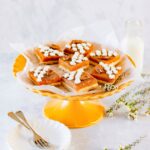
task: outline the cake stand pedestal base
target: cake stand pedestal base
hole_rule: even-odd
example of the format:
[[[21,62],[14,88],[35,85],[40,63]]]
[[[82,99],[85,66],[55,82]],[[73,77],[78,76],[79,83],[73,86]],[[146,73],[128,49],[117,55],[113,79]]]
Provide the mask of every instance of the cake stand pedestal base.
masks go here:
[[[77,101],[57,100],[50,100],[45,106],[43,110],[44,114],[47,118],[55,120],[61,122],[70,128],[80,128],[88,126],[96,123],[101,119],[103,118],[105,110],[103,106],[100,105],[93,102],[87,101]]]

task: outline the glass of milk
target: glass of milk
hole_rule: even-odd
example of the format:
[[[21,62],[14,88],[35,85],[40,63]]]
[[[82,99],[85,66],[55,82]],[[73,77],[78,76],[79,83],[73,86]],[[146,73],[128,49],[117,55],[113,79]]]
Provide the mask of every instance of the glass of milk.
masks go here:
[[[121,43],[121,47],[123,51],[129,55],[134,61],[136,65],[138,73],[142,73],[143,65],[144,49],[143,31],[143,26],[141,21],[140,20],[130,19],[125,22],[125,36]]]

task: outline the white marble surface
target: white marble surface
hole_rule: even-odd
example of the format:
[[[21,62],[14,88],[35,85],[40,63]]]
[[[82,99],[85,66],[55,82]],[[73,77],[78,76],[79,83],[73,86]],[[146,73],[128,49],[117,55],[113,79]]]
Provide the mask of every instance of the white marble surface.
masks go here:
[[[0,22],[1,20],[0,29],[0,76],[0,109],[1,113],[0,122],[1,123],[0,130],[0,144],[2,150],[9,150],[6,140],[7,134],[9,130],[15,123],[7,118],[7,111],[22,109],[26,111],[30,111],[37,110],[37,115],[41,116],[42,105],[47,101],[46,98],[32,93],[20,85],[13,77],[11,71],[13,59],[17,56],[17,53],[13,51],[9,46],[10,43],[15,42],[21,42],[30,43],[50,40],[54,40],[64,31],[78,25],[83,25],[104,18],[109,19],[112,23],[119,39],[121,39],[123,32],[123,25],[125,20],[131,17],[139,18],[143,21],[145,32],[144,31],[145,45],[144,71],[149,72],[150,54],[149,46],[150,40],[150,18],[149,16],[150,12],[149,8],[150,2],[149,0],[104,0],[106,1],[98,0],[78,0],[74,1],[70,0],[46,0],[42,1],[38,0],[28,0],[24,1],[18,0],[0,0]],[[140,118],[138,121],[134,122],[128,120],[122,116],[118,116],[110,119],[105,118],[104,120],[93,126],[81,129],[72,130],[73,139],[72,140],[72,144],[69,150],[96,150],[101,149],[105,146],[115,148],[121,144],[131,143],[137,137],[143,135],[147,135],[144,141],[135,148],[137,150],[144,150],[149,147],[150,135],[150,118]]]

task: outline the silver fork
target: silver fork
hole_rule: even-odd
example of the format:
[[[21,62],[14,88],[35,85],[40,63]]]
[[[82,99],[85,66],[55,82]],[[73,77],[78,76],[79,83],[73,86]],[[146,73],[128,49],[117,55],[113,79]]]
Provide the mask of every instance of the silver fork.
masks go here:
[[[29,124],[22,111],[17,111],[16,114],[12,112],[9,112],[8,115],[10,117],[14,120],[18,122],[26,128],[30,130],[31,131],[32,131],[34,138],[34,142],[38,147],[43,148],[48,148],[49,147],[49,143],[45,140],[33,130],[33,129]],[[20,118],[24,121],[22,121],[18,118]]]

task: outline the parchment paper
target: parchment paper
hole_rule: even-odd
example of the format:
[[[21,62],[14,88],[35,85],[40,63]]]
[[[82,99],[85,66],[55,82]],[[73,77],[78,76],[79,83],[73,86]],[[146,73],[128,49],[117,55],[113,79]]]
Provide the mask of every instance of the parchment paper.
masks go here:
[[[64,34],[60,35],[61,36],[57,38],[57,42],[63,47],[65,42],[63,41],[68,41],[72,39],[79,39],[91,41],[102,44],[103,45],[112,48],[116,48],[118,44],[118,42],[112,27],[111,26],[107,21],[102,21],[104,22],[98,22],[85,26],[78,27],[73,29],[69,31],[64,32]],[[62,86],[57,87],[48,85],[36,86],[31,81],[28,76],[28,70],[32,68],[39,65],[38,61],[34,53],[33,47],[21,53],[26,57],[27,61],[26,65],[24,69],[24,70],[18,73],[17,74],[17,79],[24,85],[28,88],[32,89],[43,90],[53,92],[62,95],[67,96],[78,95],[82,95],[88,93],[86,92],[71,92],[66,89]],[[123,77],[115,84],[118,86],[126,82],[136,80],[139,78],[139,75],[129,59],[125,56],[123,63],[123,71],[124,77]],[[100,86],[96,89],[88,92],[89,93],[93,93],[102,92],[103,90]],[[51,69],[52,69],[61,74],[61,72],[56,65],[51,65]],[[121,55],[123,56],[124,55],[121,51]]]

